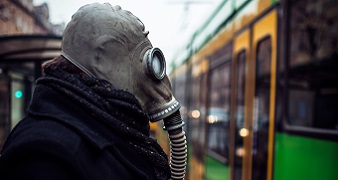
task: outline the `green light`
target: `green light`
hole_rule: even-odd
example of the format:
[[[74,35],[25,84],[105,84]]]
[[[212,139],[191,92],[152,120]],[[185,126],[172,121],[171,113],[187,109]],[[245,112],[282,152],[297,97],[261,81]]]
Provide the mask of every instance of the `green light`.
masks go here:
[[[18,90],[15,92],[15,97],[19,99],[22,98],[23,94],[22,91]]]

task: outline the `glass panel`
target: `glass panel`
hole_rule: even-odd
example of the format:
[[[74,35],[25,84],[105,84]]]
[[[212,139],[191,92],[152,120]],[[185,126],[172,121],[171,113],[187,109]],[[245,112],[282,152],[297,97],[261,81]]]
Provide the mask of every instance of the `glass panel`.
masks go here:
[[[288,119],[290,125],[334,130],[338,130],[338,112],[336,107],[338,107],[338,53],[338,15],[335,8],[338,7],[338,1],[328,0],[314,0],[310,1],[300,0],[294,2],[291,7],[291,24],[289,28],[290,40],[290,57],[289,62],[287,91],[288,95],[287,111]]]
[[[266,179],[267,167],[268,143],[269,116],[270,96],[270,74],[271,52],[271,39],[272,38],[268,37],[259,42],[257,47],[256,66],[256,83],[255,98],[254,107],[253,132],[253,137],[252,160],[252,180],[259,180]]]
[[[268,39],[261,41],[258,46],[257,56],[256,61],[257,61],[256,66],[256,72],[258,77],[261,77],[265,75],[270,74],[270,60],[269,60],[271,57],[271,41],[269,37]]]
[[[236,123],[235,134],[235,147],[234,168],[234,180],[241,180],[242,178],[242,159],[244,151],[243,142],[243,137],[247,136],[246,132],[248,132],[244,127],[244,108],[245,86],[245,71],[246,57],[246,53],[243,49],[238,55],[237,62],[237,80],[236,84],[237,88],[236,93],[237,91],[236,102],[235,119]]]
[[[24,114],[24,87],[23,83],[16,81],[12,81],[11,98],[11,128],[15,128],[13,127],[23,118]]]
[[[187,117],[187,113],[186,96],[186,72],[185,72],[181,74],[180,75],[175,77],[175,89],[174,93],[176,100],[180,103],[181,107],[180,109],[181,115],[183,120],[186,121]],[[186,127],[185,125],[184,127]]]
[[[201,90],[200,88],[201,78],[199,75],[198,77],[194,77],[191,84],[191,92],[192,92],[190,101],[189,120],[190,140],[189,144],[192,146],[192,153],[193,157],[197,159],[200,163],[203,162],[203,147],[200,143],[201,139],[203,138],[200,131],[201,129],[201,125],[202,123],[200,117],[201,117],[201,113],[200,106],[201,108],[200,96]]]
[[[8,78],[3,77],[2,78],[0,74],[0,150],[1,150],[6,137],[9,133],[11,128],[10,127],[10,122],[9,117],[10,119],[9,104],[9,96],[10,98],[9,87]]]
[[[206,131],[206,119],[205,121],[206,116],[207,92],[207,75],[205,74],[203,74],[201,78],[201,94],[200,98],[201,103],[200,110],[201,123],[200,128],[200,137],[201,135],[200,142],[201,146],[203,150],[205,149]],[[205,153],[204,151],[203,153]]]
[[[332,57],[332,55],[337,54],[338,50],[337,46],[338,32],[338,18],[337,11],[338,1],[332,0],[299,0],[293,2],[291,9],[291,14],[290,21],[291,19],[290,34],[290,53],[291,53],[289,65],[292,67],[297,66],[319,60],[321,60]]]
[[[22,74],[14,72],[10,72],[9,74],[11,78],[11,128],[15,128],[13,127],[23,118],[25,111],[25,94],[24,77]]]
[[[190,84],[189,89],[191,93],[185,93],[188,98],[189,106],[188,104],[189,111],[188,109],[189,114],[188,119],[188,127],[187,125],[189,136],[188,135],[189,150],[189,163],[190,169],[188,169],[191,179],[201,179],[205,174],[204,164],[205,150],[205,124],[203,121],[206,115],[205,110],[206,100],[205,96],[206,90],[206,82],[207,78],[206,74],[199,70],[203,64],[194,64],[191,70],[192,75],[191,79],[186,81]]]
[[[231,89],[230,85],[231,81],[230,75],[231,71],[231,64],[229,60],[226,63],[211,70],[210,77],[210,85],[209,89],[210,95],[210,105],[208,109],[207,124],[208,122],[208,142],[207,146],[209,155],[218,158],[219,160],[227,162],[228,158],[229,146],[229,129],[230,121],[229,123],[230,101],[230,95]]]

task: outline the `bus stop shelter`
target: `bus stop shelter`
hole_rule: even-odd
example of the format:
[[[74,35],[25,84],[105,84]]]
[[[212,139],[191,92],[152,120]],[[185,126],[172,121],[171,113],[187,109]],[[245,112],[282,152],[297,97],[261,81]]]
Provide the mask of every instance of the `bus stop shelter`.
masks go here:
[[[23,117],[30,102],[35,85],[35,80],[42,75],[42,71],[41,66],[44,61],[52,59],[60,55],[61,53],[61,43],[62,37],[51,35],[12,35],[10,36],[0,36],[0,150],[1,150],[5,139],[8,135],[10,131]]]

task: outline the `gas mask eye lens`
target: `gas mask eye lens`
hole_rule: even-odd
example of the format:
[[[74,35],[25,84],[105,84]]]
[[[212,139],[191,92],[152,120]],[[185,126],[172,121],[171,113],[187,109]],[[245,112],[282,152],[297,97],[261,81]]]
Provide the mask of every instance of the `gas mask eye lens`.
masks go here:
[[[161,73],[161,63],[158,57],[156,56],[154,56],[152,62],[152,66],[155,74],[160,75]]]
[[[146,58],[147,58],[147,67],[148,71],[153,77],[154,78],[160,80],[164,78],[166,72],[166,67],[165,60],[163,54],[159,48],[153,48],[149,50],[148,50]]]

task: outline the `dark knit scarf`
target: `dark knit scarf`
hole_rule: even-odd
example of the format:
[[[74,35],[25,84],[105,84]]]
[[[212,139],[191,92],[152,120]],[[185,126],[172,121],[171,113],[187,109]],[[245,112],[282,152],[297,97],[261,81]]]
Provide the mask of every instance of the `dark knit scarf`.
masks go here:
[[[132,94],[122,90],[114,89],[112,85],[107,81],[76,74],[71,74],[59,69],[55,70],[45,69],[45,75],[37,81],[37,84],[41,84],[53,88],[83,107],[85,111],[89,111],[94,117],[109,127],[112,131],[116,132],[128,140],[131,147],[140,155],[146,158],[150,162],[152,163],[157,179],[169,179],[170,175],[170,169],[168,165],[168,160],[166,155],[158,144],[153,138],[149,137],[150,131],[147,114],[142,111],[139,102]]]

